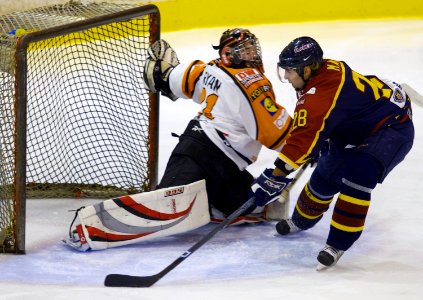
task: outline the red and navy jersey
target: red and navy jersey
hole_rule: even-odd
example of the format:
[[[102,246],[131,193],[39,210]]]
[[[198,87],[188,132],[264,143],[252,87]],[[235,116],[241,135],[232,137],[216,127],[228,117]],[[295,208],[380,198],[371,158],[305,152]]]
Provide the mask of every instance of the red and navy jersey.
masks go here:
[[[382,80],[375,76],[364,76],[352,70],[345,62],[332,60],[325,60],[323,65],[317,72],[306,84],[303,90],[299,91],[292,128],[279,155],[281,159],[296,169],[306,161],[309,156],[317,153],[324,141],[328,139],[341,146],[354,145],[360,145],[365,138],[384,127],[397,125],[411,120],[411,110],[410,101],[406,94],[399,85],[387,80]]]

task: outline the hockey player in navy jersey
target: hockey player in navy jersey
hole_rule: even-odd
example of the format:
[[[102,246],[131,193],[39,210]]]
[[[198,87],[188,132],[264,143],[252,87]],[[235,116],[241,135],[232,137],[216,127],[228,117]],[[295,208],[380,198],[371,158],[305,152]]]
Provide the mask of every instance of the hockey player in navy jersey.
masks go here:
[[[345,251],[349,249],[360,236],[363,230],[370,203],[372,191],[405,157],[412,147],[414,136],[410,98],[399,84],[373,76],[365,76],[351,69],[345,62],[329,59],[323,59],[323,51],[317,42],[309,37],[300,37],[295,39],[284,48],[279,57],[278,68],[279,78],[283,81],[288,81],[297,91],[297,101],[292,129],[282,148],[276,161],[274,169],[267,169],[256,181],[253,185],[257,201],[263,204],[279,195],[289,181],[285,176],[297,169],[309,159],[321,156],[316,167],[298,199],[291,218],[278,223],[276,229],[282,235],[309,229],[317,223],[328,209],[332,201],[336,197],[326,245],[318,255],[318,270],[333,266]],[[265,183],[273,182],[272,187]],[[391,199],[380,199],[387,202]]]

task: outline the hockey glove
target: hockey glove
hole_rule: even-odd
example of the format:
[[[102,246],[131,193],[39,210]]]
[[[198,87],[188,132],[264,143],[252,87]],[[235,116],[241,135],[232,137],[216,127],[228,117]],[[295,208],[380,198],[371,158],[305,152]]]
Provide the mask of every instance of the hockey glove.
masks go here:
[[[171,91],[169,85],[169,76],[174,67],[178,65],[179,61],[176,53],[166,41],[162,40],[157,40],[148,50],[148,56],[145,63],[144,67],[143,78],[146,85],[149,90],[153,92],[157,92],[159,91],[165,96],[169,98],[174,101],[178,98]]]
[[[255,196],[255,202],[257,206],[264,206],[278,199],[281,194],[282,190],[293,180],[282,176],[272,176],[273,169],[266,169],[253,183],[251,187],[250,196]]]

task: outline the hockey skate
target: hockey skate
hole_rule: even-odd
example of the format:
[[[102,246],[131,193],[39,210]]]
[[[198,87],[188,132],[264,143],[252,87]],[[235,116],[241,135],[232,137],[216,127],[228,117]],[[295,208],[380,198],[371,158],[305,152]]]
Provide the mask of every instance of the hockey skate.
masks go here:
[[[262,213],[252,213],[244,216],[240,216],[234,219],[229,225],[233,225],[250,224],[257,224],[262,222],[266,222],[267,220],[263,218]],[[212,206],[210,210],[211,220],[211,222],[215,223],[219,223],[223,222],[226,218],[227,216]]]
[[[344,251],[343,250],[339,250],[331,246],[327,245],[319,252],[317,259],[318,260],[317,271],[320,271],[334,266],[342,255],[343,255]]]
[[[83,252],[87,251],[91,249],[86,241],[81,225],[80,224],[76,226],[76,229],[71,232],[70,236],[63,239],[62,240],[63,243],[72,248],[79,251]]]
[[[301,229],[294,224],[292,220],[293,219],[286,219],[277,223],[276,227],[276,231],[281,235],[285,235],[298,232],[299,231],[301,231]]]
[[[246,215],[242,215],[234,219],[230,224],[231,225],[252,224],[256,224],[264,222],[276,221],[280,221],[287,217],[288,206],[284,203],[280,203],[279,201],[275,201],[263,207],[256,207],[256,209],[250,213]],[[211,221],[215,223],[220,223],[224,221],[227,216],[215,208],[211,206]]]

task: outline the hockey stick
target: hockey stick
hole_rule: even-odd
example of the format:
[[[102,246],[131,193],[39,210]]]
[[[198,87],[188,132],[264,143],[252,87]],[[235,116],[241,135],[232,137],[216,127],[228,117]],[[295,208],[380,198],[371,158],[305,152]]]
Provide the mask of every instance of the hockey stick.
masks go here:
[[[233,220],[239,216],[249,208],[255,203],[254,197],[252,197],[234,212],[230,215],[221,223],[220,223],[211,231],[190,248],[184,252],[174,261],[168,266],[160,272],[154,275],[148,276],[134,276],[119,274],[110,274],[106,276],[105,281],[105,286],[112,287],[150,287],[159,280],[172,270],[182,262],[203,245],[221,230],[228,226]]]
[[[228,226],[231,222],[253,205],[255,201],[254,197],[251,198],[219,224],[211,231],[190,248],[183,253],[174,261],[168,266],[160,272],[154,275],[146,276],[135,276],[120,274],[110,274],[106,276],[104,285],[108,287],[149,287],[158,281],[192,254],[221,230]],[[305,163],[292,180],[289,186],[284,189],[289,191],[310,163]]]
[[[412,102],[421,107],[423,107],[423,96],[421,95],[415,90],[412,87],[405,83],[402,83],[401,86],[405,91],[410,98]]]

